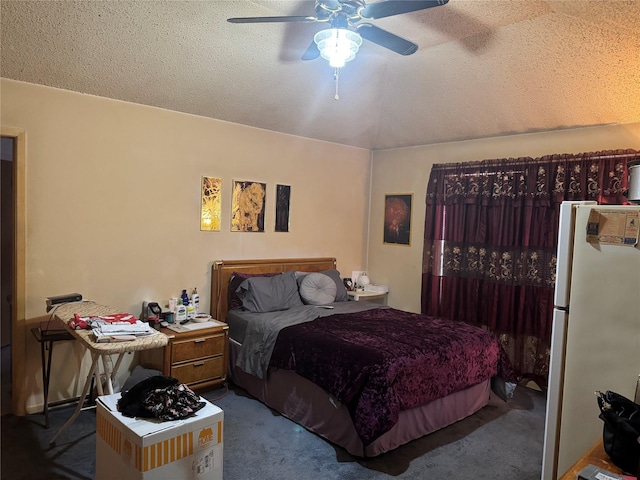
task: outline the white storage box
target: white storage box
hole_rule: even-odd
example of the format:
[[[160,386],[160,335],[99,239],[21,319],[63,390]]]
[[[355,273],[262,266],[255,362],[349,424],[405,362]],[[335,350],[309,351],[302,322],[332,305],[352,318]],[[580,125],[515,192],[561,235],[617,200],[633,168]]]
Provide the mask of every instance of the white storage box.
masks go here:
[[[378,293],[388,293],[389,289],[387,285],[373,284],[369,284],[364,286],[364,290],[365,292]]]
[[[117,402],[122,395],[118,393],[113,395],[97,397],[96,430],[96,480],[131,480],[135,479],[154,480],[222,480],[223,470],[223,410],[201,398],[207,404],[192,417],[183,420],[167,421],[126,417],[117,411]]]

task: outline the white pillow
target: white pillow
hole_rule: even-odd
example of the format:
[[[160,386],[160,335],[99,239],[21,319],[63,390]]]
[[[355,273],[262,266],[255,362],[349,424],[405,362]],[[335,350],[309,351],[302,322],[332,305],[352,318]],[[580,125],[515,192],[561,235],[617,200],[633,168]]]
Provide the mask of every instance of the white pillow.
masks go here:
[[[335,282],[328,276],[324,274],[313,272],[315,273],[310,273],[303,278],[300,284],[299,293],[304,303],[312,305],[323,305],[333,303],[336,298],[337,288]]]

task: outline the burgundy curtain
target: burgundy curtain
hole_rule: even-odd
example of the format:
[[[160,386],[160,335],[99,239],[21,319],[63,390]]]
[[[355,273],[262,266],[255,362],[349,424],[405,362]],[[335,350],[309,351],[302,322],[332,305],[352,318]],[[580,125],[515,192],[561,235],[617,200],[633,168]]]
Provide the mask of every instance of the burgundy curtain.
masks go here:
[[[540,386],[546,386],[554,291],[559,205],[563,200],[595,200],[602,204],[628,204],[624,195],[628,186],[627,162],[640,159],[640,153],[633,150],[620,150],[593,153],[553,155],[535,159],[529,158],[487,160],[479,162],[433,165],[427,190],[422,283],[422,312],[482,326],[498,334],[520,378],[533,378]]]

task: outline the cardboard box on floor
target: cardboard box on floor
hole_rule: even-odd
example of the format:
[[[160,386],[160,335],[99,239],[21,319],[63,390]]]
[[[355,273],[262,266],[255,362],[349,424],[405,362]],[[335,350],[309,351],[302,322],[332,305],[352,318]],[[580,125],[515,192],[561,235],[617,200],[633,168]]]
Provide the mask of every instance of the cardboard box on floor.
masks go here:
[[[96,480],[222,480],[223,468],[223,410],[202,398],[207,405],[197,412],[195,416],[183,420],[169,421],[125,417],[117,411],[117,402],[122,394],[102,396],[97,398],[96,433]]]

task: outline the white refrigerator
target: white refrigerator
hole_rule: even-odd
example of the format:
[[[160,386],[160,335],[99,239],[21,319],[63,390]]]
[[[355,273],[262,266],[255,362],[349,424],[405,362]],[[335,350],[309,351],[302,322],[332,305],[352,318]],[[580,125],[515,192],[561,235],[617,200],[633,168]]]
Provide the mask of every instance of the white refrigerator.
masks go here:
[[[624,231],[623,236],[637,234],[639,206],[599,206],[593,202],[564,202],[561,206],[557,259],[555,295],[543,454],[542,480],[557,480],[589,449],[602,437],[603,423],[598,417],[599,413],[595,391],[612,390],[633,400],[640,367],[640,245],[626,237],[626,245],[615,244],[622,240],[617,233]],[[601,234],[600,238],[593,237],[587,238],[587,234]]]

